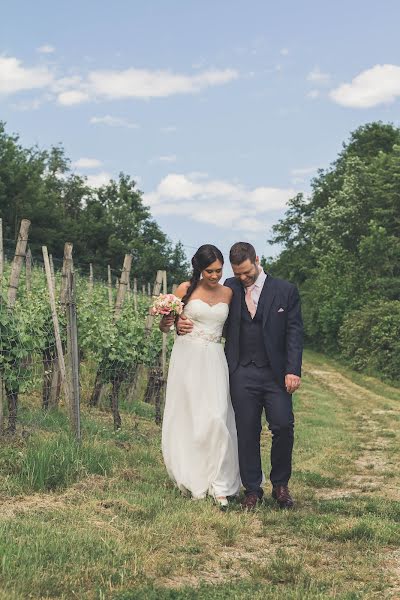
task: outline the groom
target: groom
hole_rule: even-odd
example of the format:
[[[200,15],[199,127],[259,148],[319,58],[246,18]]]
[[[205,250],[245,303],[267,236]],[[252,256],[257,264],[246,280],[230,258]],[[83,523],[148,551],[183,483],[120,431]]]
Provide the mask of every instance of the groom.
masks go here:
[[[242,505],[245,510],[254,510],[263,496],[260,447],[261,421],[264,409],[272,436],[270,480],[272,484],[272,496],[281,508],[291,508],[294,504],[287,485],[291,475],[292,452],[294,437],[294,419],[292,407],[292,395],[300,386],[303,328],[298,290],[293,284],[266,274],[260,266],[254,247],[247,242],[237,242],[230,249],[230,260],[234,276],[223,283],[232,289],[233,293],[228,319],[225,325],[224,336],[226,340],[225,351],[230,373],[231,398],[235,413],[238,442],[240,473],[245,490],[245,495]],[[191,323],[181,319],[178,326],[181,334],[191,330]]]

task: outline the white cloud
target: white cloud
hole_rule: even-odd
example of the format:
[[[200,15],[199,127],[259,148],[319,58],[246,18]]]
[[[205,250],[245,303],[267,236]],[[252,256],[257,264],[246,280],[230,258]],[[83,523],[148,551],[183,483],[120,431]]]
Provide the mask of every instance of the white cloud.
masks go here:
[[[331,91],[330,96],[337,103],[343,106],[358,108],[368,108],[383,104],[393,103],[400,94],[400,66],[388,64],[377,65],[360,73],[349,83],[343,84]]]
[[[36,49],[38,53],[45,54],[50,54],[55,52],[55,47],[54,47],[50,45],[46,44],[41,46]]]
[[[47,67],[39,67],[27,68],[22,66],[21,61],[16,58],[0,56],[0,94],[13,94],[22,91],[48,87],[53,80],[53,76]]]
[[[137,124],[130,122],[122,118],[116,117],[109,115],[98,117],[91,117],[90,122],[92,124],[103,124],[108,126],[117,127],[123,127],[135,129],[139,127]]]
[[[161,180],[155,191],[144,195],[144,202],[150,206],[153,214],[176,215],[185,216],[195,221],[214,225],[239,231],[258,232],[266,230],[269,224],[266,220],[271,212],[284,209],[289,198],[296,194],[296,190],[267,187],[260,187],[250,190],[241,185],[221,180],[211,180],[202,173],[198,178],[195,173],[188,175],[172,173]]]
[[[209,87],[226,84],[238,78],[238,72],[233,69],[210,69],[191,75],[176,73],[169,70],[151,70],[131,68],[124,70],[95,70],[89,71],[86,77],[75,75],[56,79],[47,66],[41,66],[29,68],[23,66],[20,60],[14,57],[0,56],[0,94],[11,94],[26,90],[41,88],[46,88],[55,95],[58,103],[63,106],[71,106],[90,101],[95,101],[134,98],[145,99],[166,97],[178,94],[193,94],[201,92]],[[51,53],[54,49],[47,44],[37,50],[43,53]],[[113,126],[123,124],[114,122]]]
[[[191,76],[176,74],[169,71],[154,71],[132,68],[122,71],[100,70],[89,72],[87,80],[79,83],[72,89],[59,94],[58,101],[64,105],[84,102],[90,99],[95,100],[103,99],[107,100],[133,98],[147,99],[158,97],[166,97],[177,94],[197,93],[209,87],[224,84],[238,78],[238,72],[232,69],[218,70],[210,70]]]
[[[89,87],[94,95],[109,99],[165,97],[176,94],[199,92],[208,87],[227,83],[237,78],[238,74],[234,69],[216,70],[209,70],[194,76],[176,74],[169,71],[153,71],[131,68],[123,71],[100,70],[89,73],[88,80]]]
[[[60,93],[57,98],[58,103],[64,106],[70,106],[80,104],[89,100],[89,95],[85,92],[77,90],[71,90]]]
[[[100,160],[91,158],[83,157],[73,163],[73,167],[80,169],[89,169],[101,167],[102,163]]]
[[[88,186],[95,188],[98,188],[109,183],[109,182],[112,177],[110,173],[106,172],[100,172],[98,173],[87,176],[87,182]]]
[[[317,84],[325,84],[330,82],[331,76],[327,73],[322,72],[319,67],[315,67],[307,76],[307,80]]]
[[[285,56],[289,55],[289,49],[287,48],[283,48],[280,50],[280,54],[283,56]]]

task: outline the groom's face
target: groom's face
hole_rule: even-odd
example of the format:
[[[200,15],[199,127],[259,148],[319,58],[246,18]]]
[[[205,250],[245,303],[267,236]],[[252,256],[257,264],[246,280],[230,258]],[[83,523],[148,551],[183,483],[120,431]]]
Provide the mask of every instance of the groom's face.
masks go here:
[[[240,280],[244,287],[248,287],[254,284],[258,277],[260,272],[259,265],[259,260],[257,256],[254,264],[248,259],[238,265],[230,263],[235,277]]]

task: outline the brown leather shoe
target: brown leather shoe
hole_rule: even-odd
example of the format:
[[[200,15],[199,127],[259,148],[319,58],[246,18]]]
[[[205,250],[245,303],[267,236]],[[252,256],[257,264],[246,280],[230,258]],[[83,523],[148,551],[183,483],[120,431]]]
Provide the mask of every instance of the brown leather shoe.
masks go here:
[[[293,499],[291,496],[287,485],[277,485],[273,487],[272,496],[277,502],[280,508],[291,508],[295,505]]]
[[[245,496],[241,503],[242,509],[248,511],[252,511],[256,509],[258,503],[259,503],[260,499],[257,493],[253,492],[246,495]]]

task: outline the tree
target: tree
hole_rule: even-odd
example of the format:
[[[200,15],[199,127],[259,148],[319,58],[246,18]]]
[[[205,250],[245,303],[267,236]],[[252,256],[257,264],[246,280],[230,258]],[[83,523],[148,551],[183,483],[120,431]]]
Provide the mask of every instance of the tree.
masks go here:
[[[303,298],[303,306],[307,336],[313,346],[335,352],[339,349],[338,334],[349,315],[362,310],[368,303],[384,300],[400,301],[400,130],[389,124],[372,123],[356,129],[330,169],[320,171],[312,183],[312,193],[308,199],[299,194],[289,202],[289,208],[283,219],[273,228],[274,236],[272,242],[283,244],[283,250],[271,266],[272,272],[290,279],[298,284]]]
[[[105,276],[107,263],[117,270],[121,268],[124,255],[130,252],[134,255],[133,274],[144,282],[152,281],[157,269],[167,269],[171,283],[187,278],[188,268],[187,260],[181,245],[174,246],[152,217],[148,208],[143,203],[142,194],[136,187],[136,183],[128,175],[121,173],[116,181],[112,180],[107,184],[96,190],[88,186],[86,179],[71,172],[71,163],[62,146],[55,146],[46,152],[35,148],[24,148],[20,145],[18,136],[6,134],[4,123],[0,123],[0,213],[4,226],[4,236],[12,249],[21,218],[29,218],[32,223],[29,242],[33,254],[41,255],[41,245],[46,244],[50,252],[61,259],[65,240],[74,243],[74,263],[86,270],[89,263],[93,263],[98,276]]]

